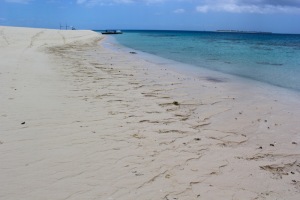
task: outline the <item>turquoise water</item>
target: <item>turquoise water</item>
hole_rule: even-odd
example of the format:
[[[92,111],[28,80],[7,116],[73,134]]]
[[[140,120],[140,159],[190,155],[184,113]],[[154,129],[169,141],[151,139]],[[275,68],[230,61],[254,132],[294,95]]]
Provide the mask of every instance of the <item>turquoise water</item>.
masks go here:
[[[224,32],[204,32],[182,31],[125,31],[124,34],[114,36],[119,43],[127,47],[152,54],[162,57],[196,66],[210,69],[234,75],[245,77],[278,86],[300,91],[300,35],[268,34],[222,33]]]

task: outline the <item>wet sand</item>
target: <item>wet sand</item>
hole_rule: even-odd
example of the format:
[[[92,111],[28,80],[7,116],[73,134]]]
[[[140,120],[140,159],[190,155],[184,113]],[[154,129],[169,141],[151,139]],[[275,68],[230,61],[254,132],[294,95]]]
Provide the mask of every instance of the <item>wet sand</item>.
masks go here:
[[[103,37],[91,31],[59,31],[55,30],[0,27],[1,62],[0,67],[0,117],[1,121],[0,134],[0,184],[0,199],[174,199],[300,199],[300,102],[299,94],[279,88],[275,90],[259,84],[250,84],[238,81],[227,75],[220,77],[213,73],[194,76],[190,76],[143,59],[139,56],[125,51],[120,52],[103,46]]]

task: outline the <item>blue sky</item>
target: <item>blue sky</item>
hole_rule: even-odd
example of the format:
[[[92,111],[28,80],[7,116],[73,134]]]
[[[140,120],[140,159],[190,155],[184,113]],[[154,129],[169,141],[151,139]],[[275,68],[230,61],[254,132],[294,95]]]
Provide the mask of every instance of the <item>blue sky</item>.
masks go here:
[[[0,25],[48,28],[59,28],[60,23],[74,26],[78,29],[142,29],[177,30],[208,30],[229,29],[249,31],[267,31],[281,33],[300,33],[300,0],[195,0],[0,0]]]

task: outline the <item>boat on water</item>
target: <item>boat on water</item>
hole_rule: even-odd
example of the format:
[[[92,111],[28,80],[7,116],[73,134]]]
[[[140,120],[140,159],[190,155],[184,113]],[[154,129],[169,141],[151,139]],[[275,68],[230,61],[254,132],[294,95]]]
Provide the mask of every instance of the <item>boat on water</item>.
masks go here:
[[[118,30],[105,30],[105,31],[101,33],[103,34],[122,34],[122,31]]]

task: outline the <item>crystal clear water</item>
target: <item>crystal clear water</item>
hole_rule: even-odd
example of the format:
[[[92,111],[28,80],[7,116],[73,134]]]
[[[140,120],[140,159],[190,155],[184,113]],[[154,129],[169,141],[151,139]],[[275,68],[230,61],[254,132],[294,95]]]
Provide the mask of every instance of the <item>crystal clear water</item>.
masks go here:
[[[125,31],[124,34],[114,36],[119,43],[127,47],[159,56],[184,63],[190,64],[198,67],[202,67],[230,74],[244,77],[256,80],[278,86],[300,91],[300,35],[276,34],[255,34],[235,33],[213,32],[174,31]]]

